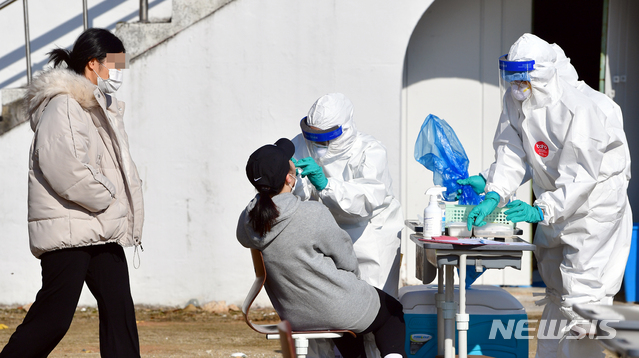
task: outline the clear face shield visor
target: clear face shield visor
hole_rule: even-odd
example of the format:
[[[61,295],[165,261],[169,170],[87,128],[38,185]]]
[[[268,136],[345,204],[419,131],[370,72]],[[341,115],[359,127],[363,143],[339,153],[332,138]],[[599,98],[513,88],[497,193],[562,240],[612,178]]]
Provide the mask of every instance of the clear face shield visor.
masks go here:
[[[499,58],[499,64],[500,76],[499,78],[501,99],[503,104],[503,99],[506,94],[512,95],[514,99],[520,102],[530,97],[532,90],[530,83],[530,71],[534,70],[534,60],[520,61],[508,61],[508,55],[504,55]]]

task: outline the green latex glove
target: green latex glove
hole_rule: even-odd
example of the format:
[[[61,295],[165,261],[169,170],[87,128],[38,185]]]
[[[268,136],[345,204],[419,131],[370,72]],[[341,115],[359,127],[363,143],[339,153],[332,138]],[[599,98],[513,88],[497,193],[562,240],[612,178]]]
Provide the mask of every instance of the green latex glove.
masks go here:
[[[539,207],[535,206],[534,207],[520,200],[516,200],[506,205],[510,209],[505,212],[507,219],[515,223],[524,221],[530,223],[538,223],[544,219],[543,213]]]
[[[475,193],[480,194],[484,193],[486,182],[484,178],[480,175],[475,175],[465,179],[461,179],[457,180],[457,184],[462,185],[470,185],[471,187],[475,192]],[[460,194],[461,196],[462,191],[460,188],[458,191],[458,198]]]
[[[295,162],[295,167],[302,169],[301,177],[308,177],[309,181],[313,184],[318,191],[320,191],[324,189],[328,183],[328,181],[324,173],[322,168],[318,165],[312,157],[306,157]]]
[[[302,170],[298,169],[297,165],[298,161],[293,157],[289,159],[293,162],[293,163],[295,167],[295,174],[297,177],[301,171]]]
[[[477,226],[481,226],[486,225],[484,218],[493,212],[498,205],[500,200],[500,196],[495,192],[488,192],[483,201],[472,209],[468,216],[467,224],[468,230],[471,230],[473,225]]]

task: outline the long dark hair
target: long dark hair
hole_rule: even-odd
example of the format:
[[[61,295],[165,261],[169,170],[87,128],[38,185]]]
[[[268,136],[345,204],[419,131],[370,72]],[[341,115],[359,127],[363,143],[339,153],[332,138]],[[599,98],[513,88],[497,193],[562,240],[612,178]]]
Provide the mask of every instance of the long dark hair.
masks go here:
[[[91,28],[83,32],[76,41],[71,51],[59,48],[53,50],[48,53],[49,61],[54,63],[54,67],[58,67],[64,61],[70,69],[79,74],[84,75],[84,70],[88,62],[94,58],[101,62],[105,59],[107,53],[117,53],[126,52],[122,41],[117,37],[107,30],[98,28]]]
[[[259,197],[254,207],[249,213],[249,221],[254,231],[263,236],[270,231],[279,215],[279,212],[275,204],[272,199],[272,196],[277,194],[282,190],[273,189],[267,186],[260,186],[258,189]]]

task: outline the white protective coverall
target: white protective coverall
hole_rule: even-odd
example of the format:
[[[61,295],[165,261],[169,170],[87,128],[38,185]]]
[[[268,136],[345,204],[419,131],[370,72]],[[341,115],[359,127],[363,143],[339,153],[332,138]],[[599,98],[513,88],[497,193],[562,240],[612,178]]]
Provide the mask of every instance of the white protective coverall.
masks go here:
[[[304,200],[318,200],[328,207],[338,225],[350,235],[359,264],[360,276],[363,280],[393,296],[398,297],[398,289],[400,258],[400,232],[404,226],[404,222],[400,204],[393,194],[391,177],[387,165],[387,155],[385,147],[376,139],[357,130],[353,118],[353,103],[341,93],[331,93],[319,98],[308,112],[307,121],[308,125],[325,130],[337,125],[342,126],[342,134],[337,138],[330,141],[326,155],[319,157],[314,142],[306,140],[302,133],[292,140],[296,148],[295,159],[300,159],[311,156],[322,168],[329,184],[319,193],[306,177],[297,184],[294,193]]]
[[[630,176],[630,158],[619,107],[606,96],[591,89],[583,82],[577,82],[577,75],[560,48],[530,34],[524,34],[510,49],[508,61],[535,60],[535,69],[530,72],[532,96],[522,102],[515,101],[508,89],[503,100],[503,110],[494,139],[495,159],[486,176],[486,192],[494,191],[501,196],[500,206],[505,205],[519,185],[531,178],[537,204],[544,212],[544,220],[538,224],[534,240],[539,272],[546,286],[546,303],[540,324],[537,357],[588,357],[603,356],[602,347],[592,338],[577,339],[564,329],[565,334],[541,331],[541,323],[549,327],[554,319],[556,328],[568,320],[568,329],[582,318],[572,311],[572,305],[579,303],[612,304],[612,298],[620,288],[629,251],[632,231],[632,215],[627,196],[627,189]]]

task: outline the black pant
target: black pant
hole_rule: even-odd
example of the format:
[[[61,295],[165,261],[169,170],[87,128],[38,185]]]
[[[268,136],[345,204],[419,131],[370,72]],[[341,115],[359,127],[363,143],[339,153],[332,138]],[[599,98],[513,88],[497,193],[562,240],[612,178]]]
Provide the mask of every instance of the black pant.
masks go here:
[[[130,291],[127,263],[122,247],[115,243],[77,248],[62,249],[46,253],[41,256],[42,278],[42,286],[24,320],[18,327],[0,354],[0,358],[34,358],[47,357],[65,335],[73,319],[84,281],[97,300],[100,323],[100,357],[115,357],[119,358],[140,357],[138,335],[133,302]]]
[[[391,353],[397,353],[407,358],[405,350],[405,324],[403,312],[403,305],[393,297],[376,288],[380,301],[380,308],[378,314],[372,324],[364,331],[360,333],[355,337],[349,334],[345,334],[342,338],[332,339],[344,358],[366,358],[363,339],[363,335],[371,332],[374,334],[377,347],[381,353],[381,357]]]

